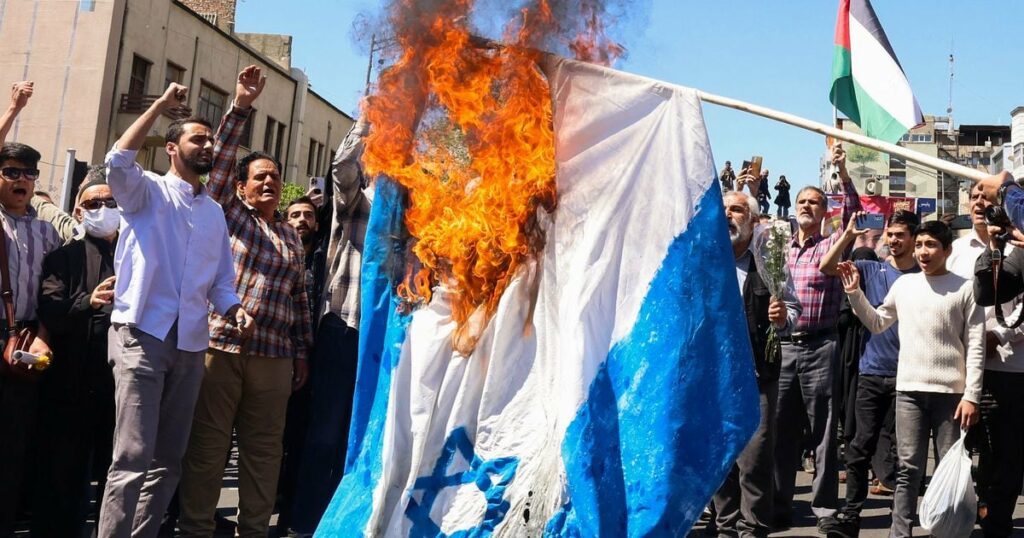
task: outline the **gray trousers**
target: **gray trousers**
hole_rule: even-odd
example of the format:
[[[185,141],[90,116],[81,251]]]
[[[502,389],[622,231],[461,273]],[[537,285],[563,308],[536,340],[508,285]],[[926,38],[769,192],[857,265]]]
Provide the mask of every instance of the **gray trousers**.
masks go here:
[[[817,518],[833,516],[838,509],[838,456],[837,425],[832,395],[838,393],[836,374],[838,358],[835,334],[825,334],[801,343],[783,342],[776,419],[776,441],[774,475],[775,482],[774,505],[776,519],[792,519],[796,473],[799,467],[804,423],[810,424],[810,444],[815,447],[815,475],[812,482],[811,509]]]
[[[717,513],[716,522],[719,536],[757,537],[767,537],[772,526],[773,508],[772,466],[774,459],[775,430],[774,417],[778,391],[778,381],[759,382],[761,420],[759,426],[713,498],[714,506]]]
[[[963,395],[923,392],[897,392],[896,403],[896,438],[899,463],[893,503],[892,526],[890,530],[890,537],[911,537],[917,508],[919,486],[926,469],[929,437],[933,434],[939,457],[943,457],[959,436],[959,423],[952,418]]]
[[[109,357],[115,381],[115,421],[112,462],[108,475],[100,518],[98,535],[102,538],[155,537],[180,478],[182,461],[189,437],[195,405],[204,371],[203,352],[187,352],[176,349],[177,327],[175,323],[164,342],[131,326],[113,325],[108,334]]]

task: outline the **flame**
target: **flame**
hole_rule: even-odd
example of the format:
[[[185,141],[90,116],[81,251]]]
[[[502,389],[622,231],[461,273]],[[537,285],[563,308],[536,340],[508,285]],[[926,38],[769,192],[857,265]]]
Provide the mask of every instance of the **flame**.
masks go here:
[[[559,29],[549,0],[537,0],[519,11],[519,16],[505,28],[507,46],[483,49],[472,37],[468,20],[475,0],[401,0],[392,4],[389,14],[399,52],[395,63],[381,74],[374,94],[365,101],[363,111],[371,126],[363,159],[369,175],[384,174],[408,189],[409,201],[405,216],[407,229],[415,242],[411,248],[423,269],[406,268],[406,278],[396,291],[410,303],[429,301],[431,285],[443,283],[452,290],[452,316],[462,330],[470,317],[488,319],[518,268],[543,247],[543,237],[535,221],[538,207],[553,209],[556,197],[552,106],[548,84],[536,65],[541,53],[533,48]],[[591,11],[586,31],[575,41],[573,50],[599,60],[604,32],[596,13]]]

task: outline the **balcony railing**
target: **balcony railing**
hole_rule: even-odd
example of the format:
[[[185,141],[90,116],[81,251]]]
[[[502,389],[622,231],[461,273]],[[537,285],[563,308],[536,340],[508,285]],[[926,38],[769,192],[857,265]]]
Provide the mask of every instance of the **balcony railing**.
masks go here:
[[[162,95],[148,95],[128,93],[123,93],[121,97],[119,111],[123,113],[134,114],[140,114],[146,111]],[[187,117],[191,115],[191,109],[187,107],[177,107],[164,111],[163,115],[172,119],[178,119]]]

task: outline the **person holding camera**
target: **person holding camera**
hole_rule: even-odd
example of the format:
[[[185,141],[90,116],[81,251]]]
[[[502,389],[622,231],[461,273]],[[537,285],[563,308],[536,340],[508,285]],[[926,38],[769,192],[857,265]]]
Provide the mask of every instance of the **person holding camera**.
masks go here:
[[[914,234],[914,250],[921,273],[902,276],[895,282],[879,307],[873,308],[860,287],[861,273],[850,261],[838,265],[844,289],[857,316],[872,333],[879,334],[899,320],[898,334],[901,344],[898,358],[896,380],[896,431],[899,465],[890,537],[911,537],[920,483],[926,469],[929,435],[934,437],[939,455],[944,455],[958,438],[958,428],[967,429],[977,421],[982,388],[984,353],[984,312],[975,301],[974,287],[970,281],[947,270],[946,261],[951,252],[952,232],[944,223],[933,221],[922,224]]]
[[[982,528],[986,537],[1006,537],[1013,533],[1013,512],[1024,481],[1024,392],[1020,389],[1024,384],[1024,327],[1013,326],[1021,314],[1014,301],[1024,290],[1024,249],[1019,248],[1019,240],[1024,238],[1010,223],[1009,217],[983,196],[985,186],[978,184],[972,191],[972,202],[976,196],[980,199],[975,207],[981,207],[984,215],[981,222],[987,244],[976,259],[974,281],[976,299],[989,313],[988,351],[985,369],[980,423],[972,434],[972,444],[980,449],[977,485]],[[992,277],[999,275],[998,284]]]

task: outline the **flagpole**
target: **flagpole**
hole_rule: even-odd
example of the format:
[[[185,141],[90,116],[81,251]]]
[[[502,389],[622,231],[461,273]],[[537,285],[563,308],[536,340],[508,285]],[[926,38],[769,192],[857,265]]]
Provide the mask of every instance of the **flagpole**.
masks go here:
[[[842,130],[787,113],[726,97],[713,94],[699,90],[695,90],[702,101],[760,116],[851,143],[901,157],[907,160],[933,169],[976,182],[983,180],[989,176],[984,172],[917,152],[894,144],[874,139],[863,135]],[[668,87],[690,91],[693,89],[595,64],[590,64],[595,69],[606,69],[620,75]],[[509,45],[476,35],[470,35],[470,42],[473,46],[481,48],[500,49]],[[544,53],[550,61],[558,56],[551,53]]]
[[[987,173],[955,163],[917,152],[901,146],[878,140],[859,134],[831,127],[787,113],[698,90],[699,97],[703,101],[757,115],[844,141],[901,157],[909,161],[946,173],[978,182],[988,177]]]

